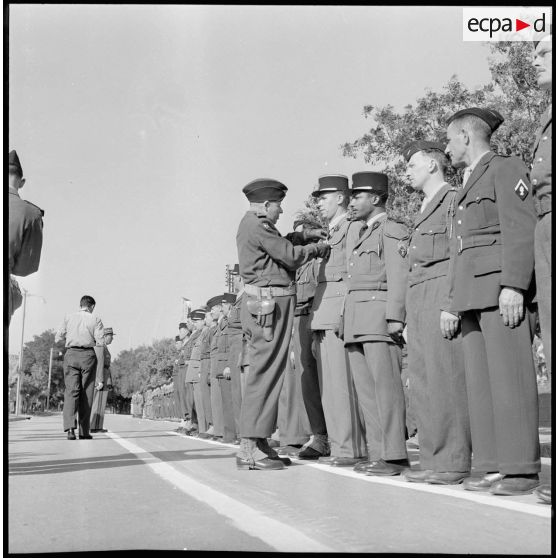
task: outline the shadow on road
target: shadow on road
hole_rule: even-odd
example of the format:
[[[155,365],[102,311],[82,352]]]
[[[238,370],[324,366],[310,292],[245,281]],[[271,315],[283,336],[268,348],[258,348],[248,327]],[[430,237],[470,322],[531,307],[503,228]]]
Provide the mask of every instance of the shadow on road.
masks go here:
[[[165,462],[202,460],[207,459],[231,459],[232,454],[222,455],[204,455],[198,452],[224,451],[222,448],[205,448],[201,450],[182,450],[153,452],[140,454],[139,457],[129,453],[116,455],[58,460],[13,463],[12,460],[17,454],[10,456],[9,471],[9,476],[53,474],[61,473],[135,465],[145,465],[144,459],[148,462],[153,462],[155,457]]]

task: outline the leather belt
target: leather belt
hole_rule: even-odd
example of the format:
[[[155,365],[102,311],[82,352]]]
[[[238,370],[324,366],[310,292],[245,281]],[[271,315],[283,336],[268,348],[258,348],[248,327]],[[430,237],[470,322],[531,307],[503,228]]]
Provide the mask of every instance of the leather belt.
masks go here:
[[[248,295],[255,296],[262,298],[272,298],[276,296],[290,296],[296,294],[296,284],[292,284],[286,287],[275,286],[261,287],[250,284],[244,284],[244,290]]]
[[[84,350],[93,349],[94,347],[75,346],[70,346],[66,348],[69,349],[73,349]]]
[[[370,283],[360,283],[357,281],[355,285],[349,284],[348,289],[349,292],[354,291],[388,291],[388,286],[387,282],[382,282],[382,281]]]

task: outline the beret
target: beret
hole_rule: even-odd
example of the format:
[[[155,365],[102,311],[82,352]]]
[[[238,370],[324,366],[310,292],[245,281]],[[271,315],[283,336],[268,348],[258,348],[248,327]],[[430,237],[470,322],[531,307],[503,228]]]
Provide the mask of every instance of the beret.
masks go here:
[[[178,335],[176,335],[174,341],[175,339],[175,343],[177,341],[181,341],[180,336]]]
[[[324,175],[318,178],[318,189],[312,192],[312,196],[317,197],[323,192],[327,192],[342,191],[344,192],[349,190],[349,184],[348,177],[344,175]]]
[[[187,330],[187,324],[184,322],[180,322],[178,327],[180,328],[178,329],[186,328]]]
[[[498,111],[491,109],[486,109],[475,107],[459,110],[446,121],[448,125],[457,118],[468,115],[472,115],[481,119],[488,124],[492,132],[495,132],[498,127],[504,122],[504,119]]]
[[[424,150],[436,150],[440,151],[445,154],[445,146],[440,143],[423,140],[417,140],[408,144],[403,150],[403,155],[407,163],[410,159],[416,152]]]
[[[206,311],[202,309],[197,309],[192,311],[191,315],[191,319],[194,320],[201,320],[205,319],[206,313]]]
[[[236,294],[226,292],[228,293],[224,293],[222,298],[222,302],[233,304],[236,302]]]
[[[367,171],[362,172],[359,172],[352,175],[352,187],[351,192],[360,191],[381,194],[388,194],[388,178],[386,174],[377,172]]]
[[[223,301],[223,295],[217,295],[208,300],[206,304],[207,308],[210,309],[214,306],[219,305],[221,305]]]
[[[242,190],[250,202],[281,201],[285,196],[288,189],[285,185],[278,181],[273,179],[256,179],[245,186]]]
[[[23,173],[19,158],[16,151],[14,150],[13,150],[9,152],[8,161],[9,170],[14,171],[20,174],[24,174]]]

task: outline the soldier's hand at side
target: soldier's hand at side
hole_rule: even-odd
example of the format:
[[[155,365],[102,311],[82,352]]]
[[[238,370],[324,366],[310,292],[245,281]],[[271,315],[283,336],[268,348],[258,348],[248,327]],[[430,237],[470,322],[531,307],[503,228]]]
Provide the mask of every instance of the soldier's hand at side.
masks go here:
[[[443,338],[444,337],[447,339],[452,339],[456,334],[458,330],[459,326],[459,317],[449,312],[445,311],[441,311],[440,318],[440,327]]]
[[[397,342],[401,342],[401,335],[404,328],[404,323],[402,322],[392,320],[388,320],[387,323],[388,334]]]
[[[223,375],[225,379],[230,379],[231,377],[231,372],[230,367],[226,367],[223,371]]]
[[[317,251],[317,257],[325,258],[329,253],[331,248],[329,244],[323,243],[318,243],[317,245],[316,243]]]
[[[96,390],[101,391],[103,388],[103,382],[98,382],[96,386],[95,387]]]
[[[521,322],[524,316],[524,298],[522,293],[516,289],[508,287],[503,287],[499,296],[499,307],[503,322],[507,326],[511,328],[517,327]]]
[[[295,356],[294,351],[290,351],[289,358],[290,356],[290,362],[291,368],[294,370],[296,368],[295,361]]]

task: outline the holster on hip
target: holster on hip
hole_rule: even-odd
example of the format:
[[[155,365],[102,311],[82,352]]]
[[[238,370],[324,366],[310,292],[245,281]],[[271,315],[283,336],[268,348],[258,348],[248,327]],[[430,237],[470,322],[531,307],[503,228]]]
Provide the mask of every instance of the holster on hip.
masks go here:
[[[256,297],[247,297],[247,309],[254,318],[257,324],[261,326],[263,330],[263,336],[266,341],[273,341],[275,301],[273,298],[262,298],[261,294]]]

